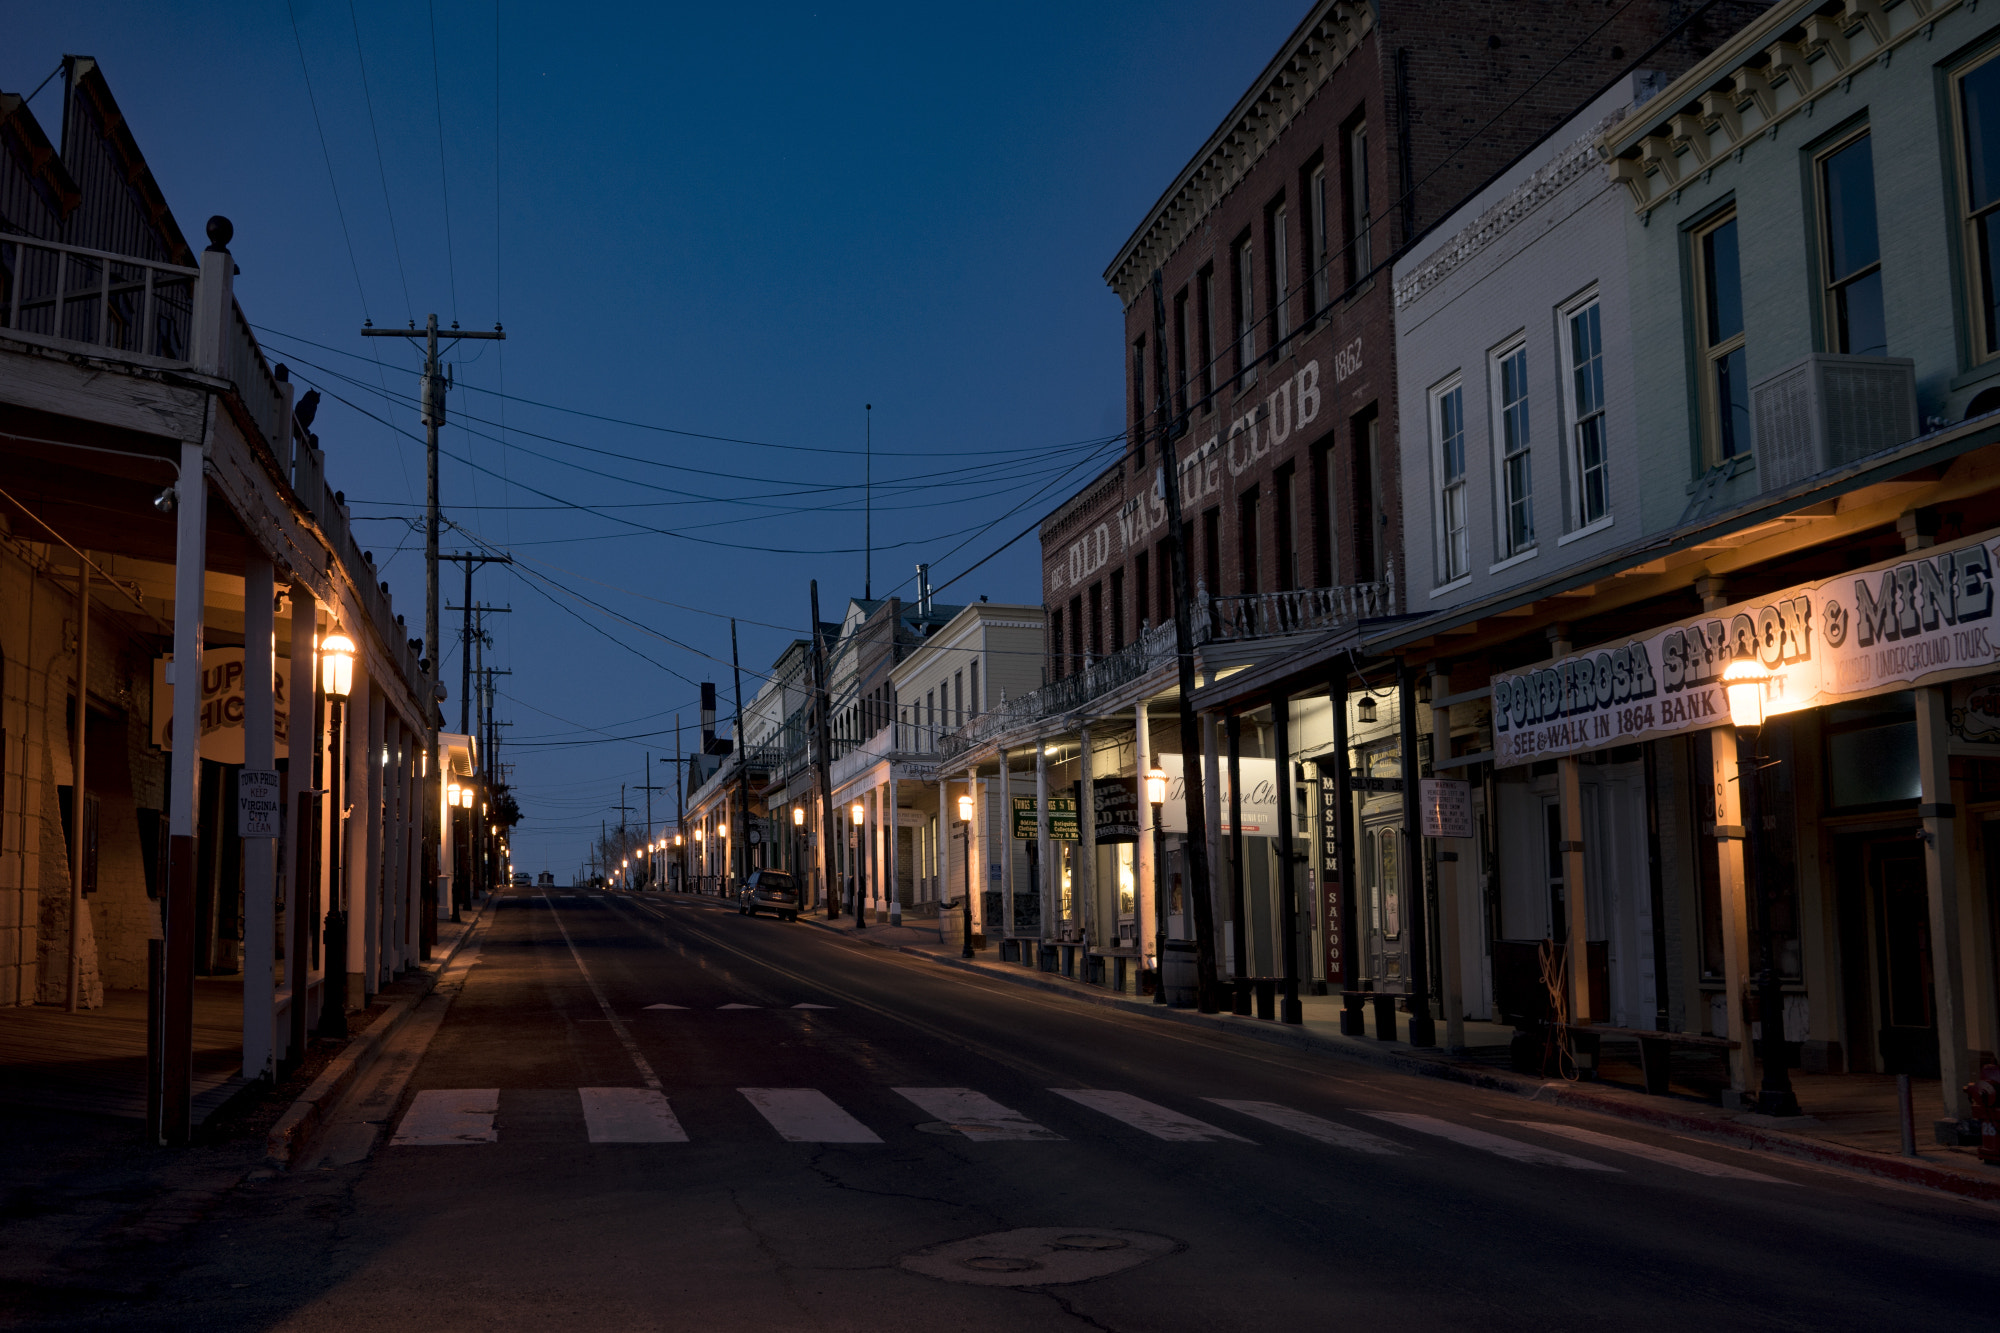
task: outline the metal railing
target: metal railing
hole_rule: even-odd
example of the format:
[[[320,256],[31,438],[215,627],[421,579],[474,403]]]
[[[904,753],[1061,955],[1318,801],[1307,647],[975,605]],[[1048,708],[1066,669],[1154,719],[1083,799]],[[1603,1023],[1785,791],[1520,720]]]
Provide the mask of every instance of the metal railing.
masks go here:
[[[1175,653],[1175,626],[1170,623],[1147,628],[1137,640],[1119,651],[1088,661],[1084,669],[1000,704],[939,738],[939,756],[949,759],[973,749],[989,739],[1041,719],[1068,713],[1173,661]],[[1204,642],[1208,627],[1206,616],[1197,615],[1194,642]]]
[[[195,287],[200,273],[195,269],[17,235],[0,236],[0,326],[18,333],[185,363],[190,355]]]
[[[1343,628],[1363,619],[1395,614],[1394,567],[1389,561],[1382,581],[1318,588],[1212,597],[1209,642],[1231,642]]]

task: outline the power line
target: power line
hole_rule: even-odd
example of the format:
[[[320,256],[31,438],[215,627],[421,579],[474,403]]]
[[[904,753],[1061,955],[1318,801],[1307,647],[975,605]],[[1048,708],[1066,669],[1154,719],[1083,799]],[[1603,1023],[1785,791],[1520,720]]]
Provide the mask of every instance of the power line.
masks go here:
[[[378,173],[390,228],[393,248],[406,304],[406,317],[414,315],[393,207],[372,99],[372,93],[366,72],[365,57],[354,0],[349,0],[350,17],[357,55],[357,59],[378,167]]]
[[[339,191],[311,81],[293,0],[286,0],[301,66],[303,82],[306,90],[329,179],[337,214],[363,310],[367,311],[368,303]]]
[[[428,6],[430,40],[433,71],[433,85],[442,196],[444,229],[446,234],[448,270],[454,328],[457,324],[458,314],[456,303],[455,258],[452,238],[444,130],[442,121],[441,80],[438,61],[435,18],[435,2],[431,0]]]

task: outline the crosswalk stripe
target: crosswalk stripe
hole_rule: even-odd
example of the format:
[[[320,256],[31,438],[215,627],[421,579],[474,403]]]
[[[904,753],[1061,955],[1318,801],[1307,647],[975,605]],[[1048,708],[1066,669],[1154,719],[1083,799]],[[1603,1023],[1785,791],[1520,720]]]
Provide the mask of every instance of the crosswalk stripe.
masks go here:
[[[745,1010],[761,1008],[761,1006],[738,1003],[729,1003],[717,1007],[721,1010]]]
[[[590,1143],[687,1143],[688,1137],[661,1092],[646,1088],[620,1087],[587,1087],[578,1089]]]
[[[658,1003],[646,1006],[645,1010],[683,1010],[685,1006],[666,1003]]]
[[[425,1090],[417,1093],[391,1141],[392,1146],[438,1146],[497,1141],[496,1122],[499,1094],[498,1088],[474,1089]]]
[[[1062,1136],[1050,1131],[979,1092],[965,1088],[920,1088],[898,1087],[894,1091],[973,1141],[1061,1140]]]
[[[1259,1101],[1244,1101],[1210,1097],[1203,1100],[1334,1146],[1376,1155],[1398,1155],[1406,1150],[1399,1145],[1382,1137],[1278,1104]]]
[[[1126,1093],[1106,1090],[1055,1088],[1052,1092],[1111,1117],[1157,1138],[1179,1142],[1200,1142],[1220,1140],[1248,1143],[1252,1141],[1194,1118]]]
[[[1568,1138],[1612,1151],[1624,1153],[1705,1176],[1786,1185],[1793,1183],[1764,1173],[1641,1142],[1624,1139],[1584,1128],[1554,1122],[1513,1121],[1509,1123]]]
[[[1383,1111],[1363,1111],[1365,1115],[1412,1130],[1528,1164],[1610,1173],[1622,1173],[1619,1168],[1420,1114]]]
[[[807,1088],[739,1088],[738,1090],[778,1133],[784,1139],[791,1142],[826,1143],[881,1143],[880,1138],[818,1090]]]
[[[792,1006],[793,1009],[810,1010],[831,1010],[836,1006],[807,1002],[802,1002]]]

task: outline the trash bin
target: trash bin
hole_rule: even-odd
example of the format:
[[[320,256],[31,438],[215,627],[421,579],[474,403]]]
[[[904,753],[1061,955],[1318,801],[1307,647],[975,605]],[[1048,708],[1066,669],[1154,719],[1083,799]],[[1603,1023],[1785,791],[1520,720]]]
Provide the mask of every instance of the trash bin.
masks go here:
[[[1168,940],[1162,958],[1162,981],[1168,1007],[1193,1008],[1196,1004],[1197,973],[1195,944],[1191,941]]]

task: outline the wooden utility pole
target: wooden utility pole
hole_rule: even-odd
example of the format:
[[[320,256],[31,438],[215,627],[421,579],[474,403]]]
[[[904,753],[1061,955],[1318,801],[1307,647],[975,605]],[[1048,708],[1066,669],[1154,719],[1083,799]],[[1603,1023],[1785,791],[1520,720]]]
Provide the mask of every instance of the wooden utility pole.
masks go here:
[[[408,330],[376,329],[366,320],[360,336],[422,338],[427,349],[421,383],[421,419],[426,428],[427,470],[426,539],[426,599],[424,649],[429,659],[430,692],[424,703],[428,750],[424,806],[424,899],[429,910],[435,913],[440,831],[441,780],[436,688],[442,666],[438,648],[439,620],[438,543],[439,531],[439,431],[446,418],[445,399],[450,385],[439,360],[440,338],[452,343],[462,339],[505,340],[504,330],[497,324],[492,331],[460,331],[455,325],[441,336],[436,313],[431,313],[422,332],[412,324]]]
[[[750,812],[748,779],[749,753],[745,732],[742,705],[740,666],[738,658],[736,620],[731,618],[732,671],[734,687],[735,723],[735,746],[738,770],[738,787],[741,810],[739,830],[735,842],[741,849],[738,865],[738,888],[746,884],[750,871]]]
[[[1195,684],[1191,589],[1178,478],[1178,465],[1170,439],[1165,348],[1166,320],[1162,272],[1156,268],[1152,275],[1156,380],[1155,439],[1168,519],[1171,580],[1174,610],[1187,834],[1184,850],[1196,939],[1197,1001],[1200,1013],[1216,1013],[1219,1009],[1210,865],[1208,861],[1206,811],[1202,786],[1200,727],[1192,702]]]
[[[811,610],[812,660],[814,676],[816,779],[821,799],[820,857],[822,866],[821,887],[825,896],[829,917],[837,916],[838,895],[833,886],[833,839],[835,835],[834,811],[830,781],[830,743],[828,675],[816,580],[811,582]]]

